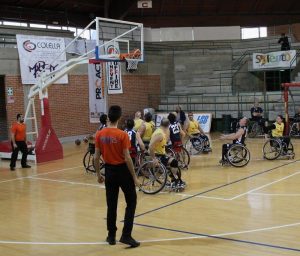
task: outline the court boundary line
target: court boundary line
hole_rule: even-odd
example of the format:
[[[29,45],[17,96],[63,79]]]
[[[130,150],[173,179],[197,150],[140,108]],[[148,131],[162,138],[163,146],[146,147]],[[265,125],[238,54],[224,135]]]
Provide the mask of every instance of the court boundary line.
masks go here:
[[[185,237],[169,238],[156,239],[142,240],[139,242],[144,243],[158,242],[184,240],[207,238],[211,236],[211,237],[215,238],[216,237],[221,237],[234,235],[252,233],[277,229],[284,228],[299,226],[300,222],[295,223],[286,224],[262,228],[247,230],[232,232],[222,233],[210,235],[198,233],[195,233],[197,235],[189,237],[189,236]],[[98,245],[107,244],[109,243],[102,241],[104,242],[42,242],[20,241],[10,241],[0,240],[0,244],[21,244],[44,245]],[[177,232],[181,232],[179,233],[185,232],[194,233],[194,232],[185,231],[160,227],[149,225],[144,224],[134,223],[135,225],[142,226],[150,226],[147,228],[151,228],[160,229],[164,231]]]
[[[290,197],[288,196],[295,197],[300,196],[300,192],[299,194],[294,193],[296,194],[291,193],[293,194],[285,193],[287,194],[281,193],[273,193],[275,194],[271,193],[250,193],[251,195],[266,196],[286,196]]]
[[[250,179],[257,176],[273,171],[285,166],[293,164],[300,161],[299,160],[298,158],[297,160],[268,169],[261,172],[256,173],[239,179],[228,183],[223,184],[214,188],[209,189],[205,191],[200,192],[182,199],[169,203],[145,212],[135,215],[135,218],[137,218],[153,212],[158,211],[165,208],[172,206],[196,197],[225,187],[238,183],[245,180]]]
[[[135,225],[147,228],[157,229],[165,231],[174,232],[184,234],[189,234],[194,236],[171,238],[154,239],[144,240],[139,241],[142,243],[149,243],[171,241],[175,241],[195,239],[203,239],[208,238],[219,239],[229,241],[242,243],[273,248],[278,249],[294,251],[300,251],[300,249],[264,243],[257,242],[238,239],[230,238],[225,237],[234,235],[252,233],[277,229],[291,227],[299,226],[300,222],[296,222],[298,223],[293,223],[263,228],[248,230],[234,232],[230,232],[210,235],[209,234],[205,234],[187,231],[174,229],[155,226],[144,224],[134,223]],[[20,241],[10,241],[0,240],[0,244],[4,244],[27,245],[108,245],[108,243],[103,241],[104,242],[42,242]],[[119,241],[118,244],[122,244]]]
[[[60,183],[64,183],[72,185],[78,185],[89,186],[101,188],[105,189],[105,186],[100,184],[95,184],[80,182],[76,182],[65,180],[52,179],[36,177],[28,177],[28,179],[37,180],[47,181]]]
[[[81,165],[79,166],[72,167],[60,169],[59,170],[51,171],[43,173],[41,173],[25,176],[12,179],[4,180],[0,181],[0,184],[3,183],[19,180],[28,178],[33,177],[45,175],[53,173],[61,172],[63,171],[75,169],[83,166],[81,166]]]
[[[295,251],[300,252],[300,248],[294,248],[277,245],[268,244],[264,243],[257,242],[244,240],[231,238],[224,237],[226,233],[224,234],[220,234],[223,236],[217,235],[212,235],[199,233],[181,230],[174,229],[155,226],[144,224],[134,223],[134,225],[140,226],[148,228],[156,229],[174,232],[178,233],[194,235],[195,237],[199,237],[212,238],[216,239],[229,241],[241,243],[254,245],[259,246],[267,247],[284,250]],[[228,233],[228,235],[233,235],[232,233]],[[300,225],[300,223],[293,223],[299,225]],[[250,234],[250,231],[246,232]],[[289,225],[294,225],[292,224],[286,224]]]

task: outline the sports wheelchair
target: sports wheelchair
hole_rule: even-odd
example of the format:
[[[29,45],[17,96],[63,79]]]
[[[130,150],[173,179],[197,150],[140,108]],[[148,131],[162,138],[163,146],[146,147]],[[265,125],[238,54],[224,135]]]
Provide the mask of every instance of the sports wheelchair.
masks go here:
[[[140,190],[146,194],[155,194],[165,189],[171,191],[178,192],[184,190],[186,184],[182,184],[177,186],[173,186],[168,177],[171,172],[170,168],[165,166],[160,160],[156,166],[153,162],[148,155],[143,154],[143,160],[140,166],[136,169],[136,173],[137,177],[140,182],[141,186],[140,185]],[[177,175],[181,175],[181,169],[178,165],[178,171]]]
[[[166,146],[166,154],[171,157],[177,160],[180,168],[183,169],[187,170],[190,163],[190,155],[188,151],[182,144],[177,146],[172,146],[174,145],[170,144]]]
[[[249,138],[254,138],[258,136],[263,136],[264,134],[264,132],[262,126],[259,122],[259,121],[250,121],[248,135]],[[260,122],[264,122],[264,120],[260,121]]]
[[[185,147],[190,154],[191,155],[198,154],[202,152],[211,152],[210,141],[208,140],[210,139],[206,140],[199,135],[197,136],[189,136],[189,137],[185,144]]]
[[[266,141],[263,147],[263,157],[268,160],[274,160],[280,157],[286,157],[290,159],[294,159],[295,156],[293,144],[292,144],[290,140],[289,145],[288,145],[284,142],[283,138],[278,138],[272,137]]]
[[[242,144],[231,144],[225,156],[225,161],[221,160],[220,162],[222,165],[222,166],[226,165],[230,165],[236,167],[241,167],[245,166],[249,163],[250,159],[250,152],[246,146]]]
[[[94,163],[95,159],[94,161],[95,148],[95,144],[91,142],[89,142],[87,151],[84,156],[83,159],[83,163],[86,173],[93,174],[97,173],[96,172]],[[105,175],[104,170],[104,163],[101,157],[100,158],[100,171],[103,176]]]

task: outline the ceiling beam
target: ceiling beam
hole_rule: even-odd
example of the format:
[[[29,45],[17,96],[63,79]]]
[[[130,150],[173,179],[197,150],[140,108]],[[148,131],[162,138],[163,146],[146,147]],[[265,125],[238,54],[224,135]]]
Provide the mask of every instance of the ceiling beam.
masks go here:
[[[109,17],[109,12],[110,4],[110,0],[105,0],[104,5],[104,17],[107,18]]]
[[[40,7],[45,4],[48,0],[41,0],[35,7],[39,8]]]

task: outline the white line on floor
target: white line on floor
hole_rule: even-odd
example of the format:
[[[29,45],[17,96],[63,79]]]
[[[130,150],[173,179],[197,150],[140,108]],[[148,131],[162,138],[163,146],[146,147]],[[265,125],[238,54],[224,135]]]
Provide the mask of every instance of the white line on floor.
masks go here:
[[[108,243],[104,242],[41,242],[19,241],[10,241],[0,240],[0,244],[4,244],[35,245],[105,245]],[[255,233],[255,232],[268,231],[276,229],[291,227],[298,226],[300,225],[300,221],[296,223],[288,224],[269,227],[256,229],[242,231],[214,234],[213,234],[209,236],[218,237],[223,237],[236,235],[240,234]],[[152,239],[139,241],[142,243],[165,242],[163,241],[175,241],[182,240],[197,239],[210,238],[206,236],[202,236],[198,235],[200,236],[194,236],[174,238]],[[167,231],[169,230],[164,230]]]
[[[3,183],[13,181],[24,179],[32,177],[40,176],[49,174],[54,173],[70,170],[75,169],[83,166],[76,166],[74,167],[66,168],[53,171],[51,171],[43,173],[35,174],[27,176],[25,176],[17,178],[6,180],[0,181],[0,183]]]
[[[293,196],[297,197],[295,196],[300,196],[300,194],[289,194],[285,193],[287,194],[273,193],[275,194],[271,193],[249,193],[252,195],[267,196]]]
[[[65,183],[73,185],[81,185],[97,187],[104,188],[106,187],[103,185],[97,184],[93,184],[81,182],[76,182],[64,180],[52,179],[45,178],[33,177],[28,177],[26,178],[37,180],[49,181],[52,182]]]
[[[279,182],[287,179],[294,176],[299,174],[300,172],[295,172],[297,173],[294,173],[290,175],[286,176],[282,178],[266,184],[262,186],[256,188],[248,191],[244,193],[243,193],[231,198],[231,200],[234,200],[248,194],[256,191],[269,186]]]

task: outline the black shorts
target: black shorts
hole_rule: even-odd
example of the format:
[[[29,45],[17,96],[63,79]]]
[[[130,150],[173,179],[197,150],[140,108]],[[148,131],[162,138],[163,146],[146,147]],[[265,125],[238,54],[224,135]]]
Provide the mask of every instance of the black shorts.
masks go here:
[[[168,164],[170,157],[169,157],[166,155],[156,155],[157,159],[158,157],[159,159],[163,165],[167,167],[168,165]]]

